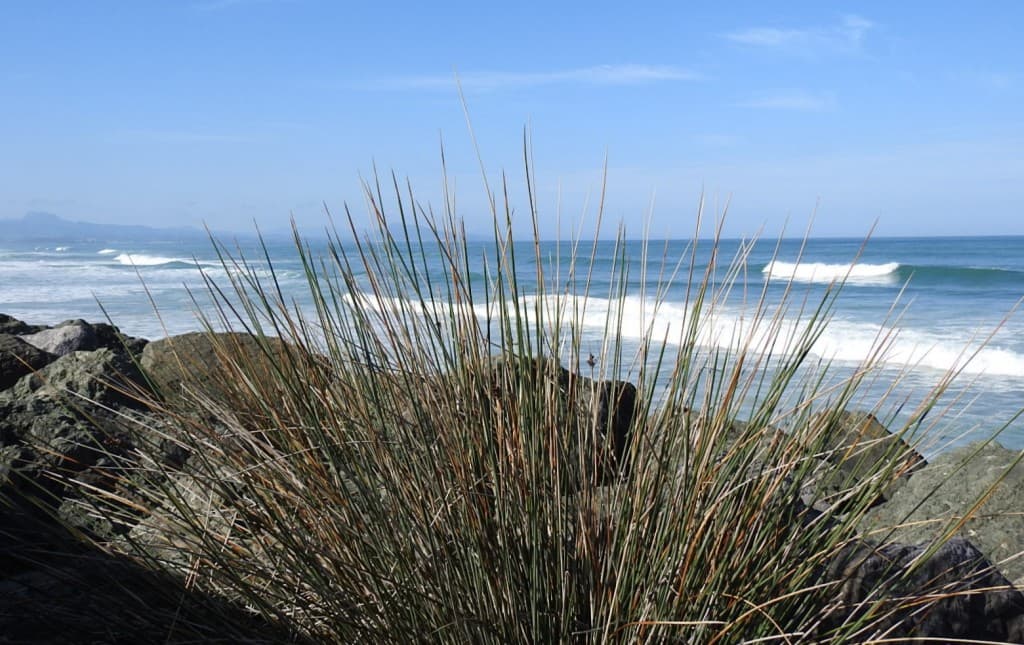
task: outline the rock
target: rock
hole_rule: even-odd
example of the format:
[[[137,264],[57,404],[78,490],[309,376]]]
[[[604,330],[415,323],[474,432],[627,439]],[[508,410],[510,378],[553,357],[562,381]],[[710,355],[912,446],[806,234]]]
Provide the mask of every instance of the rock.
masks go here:
[[[71,394],[74,400],[91,402],[111,406],[141,407],[137,397],[143,392],[143,378],[133,361],[126,355],[105,348],[93,351],[78,351],[62,356],[32,375],[23,377],[15,386],[9,389],[9,398],[15,399],[39,397],[55,399]]]
[[[6,314],[0,313],[0,334],[11,334],[15,335],[24,334],[30,334],[46,329],[43,326],[29,325]]]
[[[149,571],[125,559],[88,546],[80,536],[108,542],[130,531],[139,520],[132,500],[139,500],[139,483],[154,483],[153,475],[131,468],[135,454],[132,442],[151,442],[156,446],[167,437],[162,418],[146,410],[138,398],[144,381],[131,356],[131,343],[140,351],[142,342],[124,338],[111,326],[71,322],[58,334],[35,338],[74,338],[78,348],[57,358],[16,337],[0,334],[1,357],[42,357],[49,361],[34,374],[24,374],[10,387],[0,392],[0,555],[0,642],[80,643],[85,642],[149,642],[155,637],[166,642],[296,642],[299,637],[258,620],[245,609],[188,588],[184,580]],[[117,491],[116,516],[104,513],[103,500],[84,495],[82,487]],[[0,323],[13,332],[36,334],[42,330],[14,324],[4,315]],[[180,466],[186,455],[167,454],[170,467]]]
[[[11,483],[11,475],[16,465],[21,461],[22,453],[21,447],[16,445],[0,445],[0,492],[5,491]]]
[[[805,447],[827,462],[827,467],[817,469],[808,485],[818,493],[810,495],[819,498],[815,505],[830,505],[849,491],[864,483],[873,475],[883,475],[887,481],[879,483],[879,491],[874,503],[880,503],[890,498],[907,480],[911,474],[926,465],[924,458],[901,438],[891,432],[871,413],[845,410],[840,412],[830,411],[817,413],[810,421],[812,441],[805,441]]]
[[[63,323],[59,326],[22,336],[25,341],[42,350],[57,355],[62,356],[74,351],[90,351],[98,348],[98,340],[92,326],[82,320],[74,320]]]
[[[25,376],[16,386],[0,394],[0,511],[9,502],[28,496],[37,512],[54,514],[61,524],[97,538],[106,538],[129,531],[137,519],[139,509],[128,503],[116,503],[93,497],[88,491],[116,491],[121,499],[134,499],[138,476],[136,448],[147,447],[146,454],[161,458],[169,468],[179,467],[186,458],[175,441],[169,440],[161,416],[129,407],[140,403],[120,389],[126,386],[138,386],[139,373],[124,375],[126,358],[105,349],[94,352],[78,352],[62,357],[35,376]],[[75,397],[72,392],[95,398],[100,405]],[[9,527],[9,522],[0,517],[0,527]]]
[[[286,360],[285,351],[296,351],[278,338],[266,338],[263,346],[257,338],[247,334],[234,332],[211,334],[196,332],[164,338],[148,343],[142,352],[140,364],[152,388],[168,400],[180,400],[187,390],[199,394],[216,396],[229,390],[228,384],[236,379],[230,367],[224,363],[223,352],[227,347],[237,360],[245,362],[246,371],[265,372],[268,376],[275,368],[275,361]]]
[[[171,497],[209,524],[207,530],[214,534],[233,535],[233,541],[248,548],[257,548],[257,540],[246,540],[246,533],[231,529],[239,521],[237,509],[225,501],[222,492],[232,483],[238,481],[238,476],[225,468],[219,468],[215,474],[217,484],[210,485],[210,473],[205,472],[201,474],[181,472],[171,475],[168,481],[161,483],[157,493],[150,493],[146,505],[152,509],[131,530],[126,536],[115,540],[119,550],[145,558],[156,558],[172,568],[186,572],[197,545],[189,541],[190,533],[182,525],[183,521],[173,509],[174,505],[161,496],[166,490]]]
[[[80,319],[64,321],[55,327],[22,336],[23,340],[44,351],[61,356],[77,351],[89,351],[105,348],[120,352],[127,348],[128,353],[136,353],[146,341],[122,335],[117,328],[107,324],[92,324]]]
[[[257,617],[243,607],[199,590],[187,580],[163,574],[127,559],[84,544],[60,527],[16,516],[0,505],[0,551],[5,555],[0,561],[0,643],[99,644],[162,642],[167,643],[310,643],[284,628]]]
[[[16,336],[8,334],[0,334],[0,391],[12,386],[23,376],[46,365],[56,359],[54,355],[39,349]]]
[[[790,445],[788,435],[779,429],[769,425],[753,426],[748,422],[733,420],[729,425],[725,433],[724,438],[728,449],[751,449],[756,459],[761,460],[775,461]]]
[[[13,387],[0,393],[0,445],[13,446],[18,452],[9,469],[7,488],[31,487],[46,496],[62,497],[65,487],[58,481],[61,476],[83,477],[96,486],[115,477],[110,454],[124,454],[131,449],[130,435],[120,424],[120,416],[110,409],[126,409],[141,405],[133,391],[140,388],[141,376],[129,358],[107,348],[91,352],[75,352],[59,358],[34,374],[25,376]],[[55,506],[61,503],[53,499]]]
[[[531,378],[530,387],[557,388],[558,392],[552,394],[566,405],[569,418],[576,416],[577,428],[567,428],[565,439],[578,432],[583,436],[593,435],[598,445],[589,447],[593,455],[593,463],[588,473],[597,484],[607,484],[629,471],[628,456],[632,435],[632,426],[636,408],[637,389],[628,381],[591,379],[574,373],[563,367],[554,359],[520,359],[508,356],[500,356],[492,359],[487,398],[504,406],[514,403],[509,396],[520,384],[512,382],[517,378]],[[579,459],[570,454],[567,463],[579,463]],[[569,453],[574,453],[581,447],[569,445]],[[526,360],[526,365],[514,365],[516,360]]]
[[[608,466],[610,471],[604,476],[599,476],[599,480],[606,481],[619,474],[629,474],[628,452],[632,437],[632,426],[636,408],[637,391],[635,386],[627,381],[615,380],[594,381],[585,377],[579,377],[580,385],[584,392],[591,388],[596,390],[597,403],[595,411],[596,429],[599,435],[606,443],[610,441],[611,454]]]
[[[884,530],[896,526],[889,539],[912,543],[932,540],[947,528],[951,518],[961,518],[995,485],[994,490],[971,518],[959,528],[957,535],[971,540],[1016,586],[1024,586],[1024,559],[1017,557],[1024,549],[1024,464],[1019,464],[1007,474],[1007,470],[1021,454],[992,442],[985,445],[976,443],[941,454],[930,464],[914,473],[888,502],[871,510],[861,522],[861,529],[866,532]]]
[[[861,631],[862,640],[883,635],[889,638],[924,638],[941,639],[946,642],[968,639],[990,642],[1024,643],[1024,594],[1012,587],[975,546],[963,539],[952,539],[941,546],[923,562],[916,562],[927,554],[927,545],[889,544],[877,548],[865,543],[855,544],[835,560],[828,575],[833,580],[842,581],[840,596],[841,607],[832,621],[835,626],[864,610],[859,603],[892,600],[892,611],[877,612],[869,632]],[[900,598],[929,595],[941,597],[938,601],[924,609],[919,603],[900,603]]]

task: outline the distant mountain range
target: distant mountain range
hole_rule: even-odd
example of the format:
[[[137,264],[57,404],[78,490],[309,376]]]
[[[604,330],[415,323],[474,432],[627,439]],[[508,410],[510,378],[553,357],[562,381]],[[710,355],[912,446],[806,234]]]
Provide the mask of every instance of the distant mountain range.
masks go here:
[[[177,238],[188,239],[207,236],[206,230],[190,227],[159,228],[139,225],[104,224],[66,220],[52,213],[40,212],[31,212],[18,219],[0,219],[0,241],[122,241]]]

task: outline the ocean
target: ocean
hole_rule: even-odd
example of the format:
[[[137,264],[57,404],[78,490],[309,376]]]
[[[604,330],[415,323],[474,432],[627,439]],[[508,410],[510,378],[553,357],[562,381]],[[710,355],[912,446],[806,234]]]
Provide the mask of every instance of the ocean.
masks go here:
[[[998,440],[1006,446],[1024,450],[1024,423],[1012,421],[1024,406],[1024,314],[1010,315],[1024,294],[1024,237],[838,239],[722,241],[713,283],[724,285],[729,261],[742,254],[741,268],[711,327],[697,341],[711,347],[728,343],[735,329],[749,323],[751,309],[763,293],[769,305],[779,301],[788,285],[794,308],[786,315],[791,324],[807,317],[796,308],[803,300],[812,303],[837,279],[847,278],[831,313],[831,321],[812,349],[812,359],[830,361],[835,374],[849,373],[867,358],[881,336],[891,339],[876,378],[867,383],[865,401],[890,389],[888,410],[899,422],[950,369],[960,369],[960,375],[940,401],[943,419],[930,425],[928,443],[933,452],[1005,429]],[[227,273],[209,240],[198,236],[190,239],[0,241],[0,311],[35,324],[54,324],[69,318],[104,320],[104,310],[125,333],[151,338],[199,329],[195,308],[207,307],[202,274],[226,286]],[[622,324],[618,336],[628,357],[648,331],[672,344],[686,320],[690,265],[688,261],[656,308],[651,295],[680,257],[689,257],[690,240],[629,242],[617,250],[614,241],[582,246],[578,253],[587,263],[593,251],[589,298],[582,321],[583,352],[600,355],[606,315],[620,300],[609,292],[627,261]],[[268,241],[266,249],[284,293],[302,308],[310,304],[305,275],[291,240]],[[542,243],[539,253],[550,276],[557,265],[564,278],[571,250],[568,244]],[[237,246],[264,279],[271,275],[262,251],[250,238]],[[470,242],[469,253],[478,285],[491,243]],[[536,284],[531,242],[519,251],[522,284]],[[698,279],[707,268],[712,244],[701,240],[697,247],[694,274]],[[557,291],[565,288],[565,281],[551,280]],[[640,264],[647,257],[646,276]]]

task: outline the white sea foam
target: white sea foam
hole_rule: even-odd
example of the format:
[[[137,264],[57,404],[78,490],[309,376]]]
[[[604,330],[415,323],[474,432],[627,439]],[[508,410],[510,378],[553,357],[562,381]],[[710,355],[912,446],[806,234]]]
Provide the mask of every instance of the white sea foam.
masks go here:
[[[776,261],[771,261],[762,269],[762,273],[772,278],[786,279],[804,282],[822,282],[829,283],[846,279],[848,283],[867,282],[874,282],[892,277],[900,267],[899,263],[893,262],[879,264],[859,263],[851,264],[795,263]]]
[[[827,360],[860,364],[872,359],[876,364],[899,368],[924,368],[941,372],[959,369],[962,373],[1024,378],[1024,354],[998,346],[998,335],[993,344],[983,347],[964,330],[934,331],[895,329],[872,323],[832,319],[811,349],[812,354]],[[539,313],[549,326],[555,321],[558,308],[563,312],[561,331],[568,333],[566,321],[576,320],[585,340],[597,341],[616,334],[627,342],[653,341],[678,345],[686,340],[684,333],[691,319],[691,310],[682,302],[654,303],[636,296],[625,297],[621,301],[598,298],[578,298],[526,296],[520,299],[520,310],[528,325],[534,325]],[[702,311],[695,336],[696,345],[707,348],[736,349],[741,345],[753,352],[780,354],[794,350],[806,321],[793,316],[776,323],[754,320],[752,313],[728,307]],[[378,299],[362,293],[358,298],[347,298],[363,307],[382,312],[404,311],[421,315],[432,310],[437,313],[431,316],[445,325],[447,306],[428,302],[423,305],[406,303],[394,298]],[[483,323],[498,320],[497,305],[474,305],[473,314]]]
[[[105,248],[97,252],[100,255],[112,255],[118,252],[117,251],[116,249]]]
[[[123,253],[118,255],[114,258],[119,264],[130,266],[154,266],[179,262],[188,263],[194,263],[186,259],[173,257],[157,256],[142,254]]]
[[[862,361],[870,355],[879,344],[881,338],[892,335],[880,357],[881,362],[889,365],[930,368],[941,371],[960,370],[965,374],[981,374],[995,376],[1024,377],[1024,355],[1000,346],[999,334],[990,344],[983,346],[979,339],[968,335],[966,330],[941,332],[934,332],[915,329],[889,329],[875,324],[834,320],[828,326],[815,348],[816,353],[842,361]]]
[[[55,247],[55,252],[64,252],[70,249],[70,247],[68,246],[59,246]]]

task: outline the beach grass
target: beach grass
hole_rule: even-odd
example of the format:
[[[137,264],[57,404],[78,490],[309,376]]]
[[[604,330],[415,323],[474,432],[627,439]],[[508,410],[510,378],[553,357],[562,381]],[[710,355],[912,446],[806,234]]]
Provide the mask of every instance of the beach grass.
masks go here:
[[[816,298],[790,283],[780,304],[757,292],[728,338],[707,341],[745,263],[745,245],[735,257],[718,258],[719,242],[695,235],[687,256],[666,257],[648,244],[641,258],[629,257],[620,239],[608,292],[593,294],[594,242],[567,241],[573,260],[557,264],[542,254],[532,194],[533,241],[514,243],[509,198],[494,198],[492,245],[475,258],[449,199],[441,217],[428,214],[398,183],[387,199],[377,183],[366,190],[374,231],[332,231],[326,253],[316,255],[296,232],[313,308],[279,289],[271,257],[245,258],[218,244],[227,282],[207,281],[200,316],[218,365],[212,378],[147,401],[164,421],[141,428],[130,464],[132,494],[92,491],[103,512],[140,525],[105,547],[184,580],[185,586],[226,598],[303,640],[339,642],[845,642],[884,639],[893,616],[940,601],[943,589],[897,602],[870,594],[855,607],[843,603],[842,580],[827,573],[860,543],[858,521],[905,469],[921,423],[949,380],[889,430],[906,442],[889,441],[883,458],[861,464],[856,475],[825,468],[845,411],[856,406],[892,422],[887,400],[865,400],[862,385],[874,377],[888,336],[858,369],[839,373],[811,351],[826,326],[841,283]],[[686,324],[666,332],[646,319],[647,336],[628,354],[618,332],[629,315],[626,285],[639,277],[656,311],[670,284],[685,285]],[[600,353],[585,350],[580,322],[595,296],[611,300]],[[185,375],[199,370],[188,351],[178,357]],[[170,444],[188,457],[184,465],[164,459]],[[713,259],[701,273],[697,255],[707,252]]]

